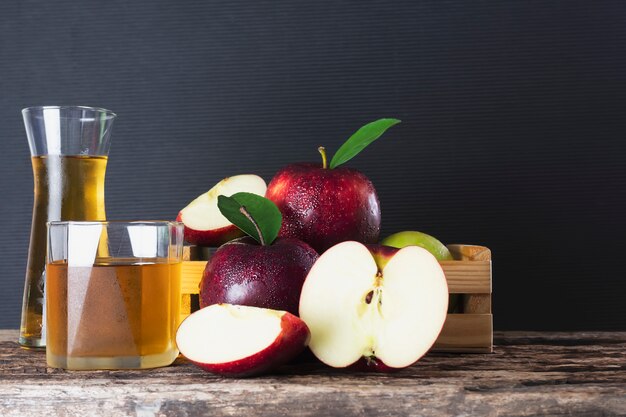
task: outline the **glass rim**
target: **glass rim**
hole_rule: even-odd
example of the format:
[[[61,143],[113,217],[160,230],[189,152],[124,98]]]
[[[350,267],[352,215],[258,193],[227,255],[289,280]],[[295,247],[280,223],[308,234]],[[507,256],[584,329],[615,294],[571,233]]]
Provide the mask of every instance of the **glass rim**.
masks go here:
[[[166,225],[170,226],[183,227],[184,225],[181,221],[159,220],[106,220],[102,221],[92,220],[83,220],[79,221],[71,220],[66,220],[64,221],[52,221],[46,222],[47,226],[55,226],[72,225],[70,224],[79,225],[149,225],[160,226]]]
[[[117,114],[110,110],[104,108],[98,107],[85,106],[75,105],[46,105],[42,106],[32,106],[24,108],[21,111],[24,115],[37,110],[56,109],[60,110],[67,109],[76,109],[87,110],[96,112],[103,113],[108,117],[114,118],[117,117]]]

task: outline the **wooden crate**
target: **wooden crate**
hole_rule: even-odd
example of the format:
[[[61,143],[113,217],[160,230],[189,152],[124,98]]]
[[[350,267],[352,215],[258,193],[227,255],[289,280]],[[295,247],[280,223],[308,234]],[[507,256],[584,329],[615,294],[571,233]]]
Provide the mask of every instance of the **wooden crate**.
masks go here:
[[[493,317],[491,308],[492,284],[491,252],[488,248],[481,246],[456,244],[447,246],[455,260],[440,262],[446,276],[450,294],[461,294],[461,300],[460,312],[447,315],[446,321],[433,349],[438,351],[488,353],[493,351]]]
[[[433,350],[448,352],[483,353],[493,352],[493,317],[491,307],[492,281],[491,254],[489,249],[482,246],[456,244],[447,246],[456,260],[440,262],[446,276],[450,294],[460,294],[460,312],[448,315],[441,333],[434,346]],[[199,308],[198,295],[200,281],[207,261],[216,249],[187,246],[184,250],[184,258],[182,269],[181,293],[182,295],[181,320]]]
[[[180,322],[193,312],[199,309],[199,285],[207,262],[210,258],[217,248],[213,248],[192,246],[185,246],[183,250],[183,259],[181,276],[181,299]]]

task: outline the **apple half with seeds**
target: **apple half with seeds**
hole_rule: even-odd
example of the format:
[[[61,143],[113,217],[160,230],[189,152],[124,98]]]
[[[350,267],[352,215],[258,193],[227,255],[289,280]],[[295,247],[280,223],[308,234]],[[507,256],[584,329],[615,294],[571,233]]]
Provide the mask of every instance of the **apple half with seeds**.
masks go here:
[[[302,320],[288,312],[261,308],[228,304],[215,304],[197,311],[186,318],[177,329],[176,342],[179,350],[189,360],[205,370],[222,376],[245,377],[262,374],[288,362],[302,352],[307,345],[310,335],[308,328]]]
[[[346,241],[331,247],[314,264],[305,281],[300,298],[299,314],[311,331],[310,348],[314,355],[327,365],[338,368],[348,367],[378,371],[389,371],[410,366],[423,356],[432,346],[440,333],[446,317],[448,300],[448,287],[443,270],[434,256],[421,247],[411,246],[401,249],[377,245],[366,245],[353,241]]]
[[[243,174],[230,177],[223,179],[207,192],[196,198],[180,211],[176,220],[184,223],[184,239],[189,243],[201,246],[217,246],[244,235],[242,231],[223,216],[217,205],[218,195],[230,196],[235,193],[246,192],[262,196],[266,193],[267,185],[261,177],[251,174]]]

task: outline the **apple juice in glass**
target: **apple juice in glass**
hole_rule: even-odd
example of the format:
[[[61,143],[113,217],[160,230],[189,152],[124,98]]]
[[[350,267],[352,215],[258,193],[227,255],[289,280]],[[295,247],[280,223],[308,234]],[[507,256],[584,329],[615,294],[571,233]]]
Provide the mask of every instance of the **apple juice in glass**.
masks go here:
[[[111,131],[115,114],[107,110],[87,107],[65,106],[28,107],[22,111],[31,153],[34,182],[34,199],[29,251],[25,282],[19,343],[26,347],[45,347],[44,298],[46,242],[46,222],[58,220],[105,220],[104,185]]]
[[[98,369],[136,369],[166,366],[172,363],[178,354],[175,342],[175,335],[180,316],[180,289],[183,231],[180,223],[166,221],[132,222],[50,222],[48,234],[48,260],[46,276],[46,316],[47,332],[46,349],[48,366],[77,370]],[[109,255],[103,256],[104,248]]]

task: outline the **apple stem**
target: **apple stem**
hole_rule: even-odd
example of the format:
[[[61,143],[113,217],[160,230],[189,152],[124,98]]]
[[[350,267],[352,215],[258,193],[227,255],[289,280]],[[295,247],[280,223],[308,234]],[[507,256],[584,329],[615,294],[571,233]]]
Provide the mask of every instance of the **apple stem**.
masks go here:
[[[266,243],[260,229],[258,224],[255,220],[243,205],[242,205],[239,210],[253,225],[255,228],[259,237],[260,242],[262,246],[266,246]]]
[[[319,147],[318,148],[318,152],[321,154],[322,158],[322,167],[323,169],[327,169],[327,158],[326,154],[325,147],[321,146]]]

